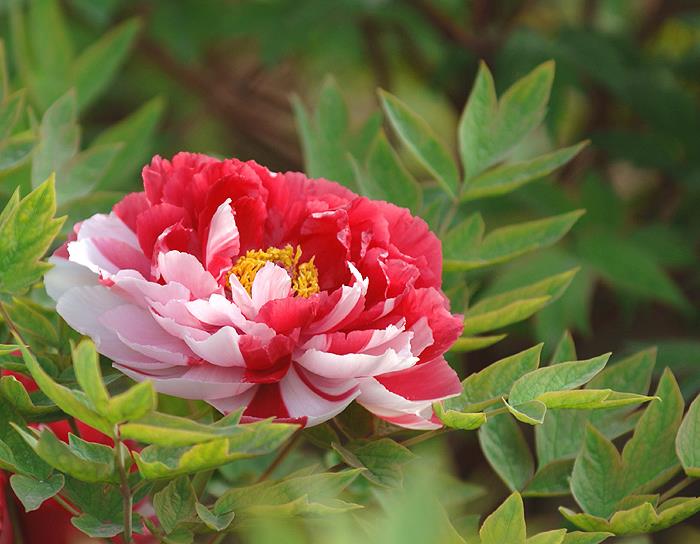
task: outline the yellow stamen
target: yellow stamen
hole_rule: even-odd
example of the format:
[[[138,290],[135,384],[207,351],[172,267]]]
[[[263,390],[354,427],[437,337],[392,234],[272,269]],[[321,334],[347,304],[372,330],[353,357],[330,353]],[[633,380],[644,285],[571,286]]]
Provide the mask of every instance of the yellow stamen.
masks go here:
[[[244,288],[251,294],[253,281],[257,273],[267,262],[271,262],[286,269],[292,280],[292,291],[302,297],[307,298],[319,292],[318,271],[314,264],[313,256],[308,262],[299,263],[303,252],[299,246],[295,248],[288,244],[283,248],[270,247],[265,250],[248,250],[244,256],[240,257],[228,273],[227,283],[230,287],[229,278],[232,274],[237,277]]]

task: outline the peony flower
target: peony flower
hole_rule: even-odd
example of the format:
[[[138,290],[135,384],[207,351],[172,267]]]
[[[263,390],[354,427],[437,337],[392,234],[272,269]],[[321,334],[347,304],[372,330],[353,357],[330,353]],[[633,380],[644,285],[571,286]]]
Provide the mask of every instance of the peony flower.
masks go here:
[[[57,301],[57,311],[74,328],[94,340],[100,352],[114,361],[115,367],[135,380],[151,380],[159,392],[190,399],[204,399],[224,414],[245,406],[244,421],[272,417],[313,426],[337,415],[353,401],[391,423],[414,429],[439,428],[431,403],[460,393],[459,378],[442,357],[462,331],[462,317],[450,314],[448,301],[441,291],[441,243],[422,220],[391,204],[361,197],[335,183],[294,173],[273,173],[254,162],[222,161],[203,155],[179,153],[171,161],[156,157],[143,170],[144,192],[128,194],[108,215],[98,214],[76,225],[70,239],[50,258],[55,266],[46,276],[46,290]]]

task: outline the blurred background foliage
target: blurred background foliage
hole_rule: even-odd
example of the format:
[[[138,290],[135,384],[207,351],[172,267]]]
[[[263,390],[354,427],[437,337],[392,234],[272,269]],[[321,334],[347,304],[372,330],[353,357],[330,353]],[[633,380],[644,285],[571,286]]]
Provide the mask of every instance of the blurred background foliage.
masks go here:
[[[110,207],[124,193],[140,187],[139,168],[155,153],[168,156],[182,149],[255,160],[279,171],[306,168],[290,98],[294,95],[313,112],[326,74],[332,74],[347,104],[353,130],[378,121],[377,87],[389,90],[421,115],[456,156],[458,119],[482,59],[492,69],[499,93],[545,60],[557,61],[547,120],[512,152],[514,158],[526,158],[589,139],[592,143],[562,170],[508,194],[466,203],[457,212],[465,217],[478,210],[491,228],[584,208],[587,212],[561,244],[470,275],[481,296],[506,291],[579,266],[579,270],[566,293],[527,322],[510,327],[508,339],[465,357],[462,375],[541,340],[550,354],[565,328],[572,330],[581,357],[612,350],[620,355],[655,345],[659,347],[657,371],[671,366],[688,401],[700,388],[700,346],[698,242],[700,238],[700,7],[691,0],[208,0],[94,0],[31,1],[0,1],[0,31],[8,53],[6,89],[26,88],[26,95],[3,92],[5,103],[28,105],[0,152],[1,190],[8,196],[16,185],[39,184],[52,171],[57,171],[59,212],[71,215],[66,224]],[[460,475],[481,483],[486,473],[474,436],[463,433],[434,445]],[[406,166],[431,195],[429,176],[413,159],[402,155]],[[689,542],[700,534],[686,525],[680,541]],[[542,500],[527,511],[553,512]],[[494,502],[504,497],[504,489],[495,489]],[[346,153],[342,143],[328,153]],[[61,177],[72,179],[70,186],[60,186]],[[653,542],[651,536],[633,542]]]

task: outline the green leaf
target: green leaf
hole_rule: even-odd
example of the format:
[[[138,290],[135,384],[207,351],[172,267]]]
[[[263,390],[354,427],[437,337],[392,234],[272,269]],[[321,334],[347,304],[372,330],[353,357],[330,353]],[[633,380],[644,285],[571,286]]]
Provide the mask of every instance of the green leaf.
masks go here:
[[[29,418],[39,417],[58,412],[57,406],[49,403],[41,404],[35,402],[25,388],[14,376],[3,376],[0,380],[0,396],[16,409],[19,413]]]
[[[15,327],[22,333],[31,337],[42,346],[46,345],[57,346],[60,344],[57,330],[52,321],[55,314],[50,313],[44,308],[27,298],[13,297],[12,304],[5,307]]]
[[[600,544],[614,534],[605,532],[590,532],[586,533],[580,532],[571,532],[566,535],[562,544]]]
[[[528,252],[554,244],[568,232],[582,214],[582,211],[575,211],[544,219],[521,223],[499,228],[486,235],[478,247],[467,249],[458,259],[446,258],[444,264],[444,271],[465,271],[483,267],[509,260]]]
[[[544,421],[547,410],[547,406],[542,402],[538,400],[529,401],[513,406],[503,399],[503,402],[507,409],[517,420],[530,425],[541,425]]]
[[[575,525],[587,531],[604,531],[620,535],[648,534],[668,528],[681,522],[700,511],[700,498],[679,497],[668,500],[655,508],[653,504],[646,502],[632,508],[618,511],[608,520],[588,514],[577,514],[566,508],[560,507],[560,511],[565,518]]]
[[[66,476],[66,482],[63,492],[71,504],[84,514],[88,514],[102,521],[116,523],[123,527],[123,499],[117,485],[110,484],[90,483],[78,480],[70,476]]]
[[[154,98],[148,102],[128,117],[104,130],[94,141],[94,146],[109,144],[121,144],[121,147],[104,174],[100,182],[100,187],[110,190],[126,187],[131,183],[131,178],[150,156],[151,141],[164,109],[164,100],[160,98]]]
[[[25,441],[22,435],[18,433],[13,425],[25,425],[23,418],[7,403],[0,403],[0,468],[23,474],[32,476],[39,480],[47,480],[51,474],[52,468],[40,459]]]
[[[222,438],[234,437],[241,434],[247,435],[245,428],[238,426],[236,420],[227,420],[223,419],[211,425],[206,425],[187,418],[157,412],[153,412],[139,419],[130,421],[120,426],[120,433],[123,438],[134,440],[141,442],[163,446],[187,446]]]
[[[246,487],[232,488],[226,491],[216,502],[213,511],[218,515],[235,511],[237,516],[298,515],[302,514],[313,515],[342,512],[358,507],[335,498],[362,473],[360,468],[333,473],[323,473],[297,477],[293,476],[277,482],[268,481]]]
[[[77,95],[78,108],[82,110],[92,102],[110,84],[119,68],[124,61],[140,27],[140,22],[134,18],[122,23],[102,36],[99,40],[85,49],[75,61],[72,67],[73,80]]]
[[[675,438],[683,417],[684,401],[672,372],[665,370],[656,391],[656,396],[662,400],[650,403],[637,425],[634,433],[623,449],[622,457],[625,464],[629,469],[626,473],[625,485],[627,490],[637,493],[646,493],[668,481],[677,470],[679,462],[675,452]]]
[[[489,155],[489,141],[492,136],[487,132],[497,113],[498,103],[493,77],[486,64],[482,61],[479,65],[479,69],[467,102],[461,116],[458,131],[460,155],[466,178],[471,177],[484,169]]]
[[[408,448],[388,438],[348,444],[347,448],[360,462],[362,467],[368,469],[361,474],[374,482],[385,487],[400,487],[403,478],[402,467],[416,457]]]
[[[464,430],[475,430],[485,424],[487,419],[485,413],[481,412],[463,412],[455,410],[445,410],[440,402],[433,404],[435,414],[440,420],[444,424],[449,427]]]
[[[700,397],[697,397],[692,403],[680,426],[676,439],[676,452],[686,474],[695,478],[700,477]]]
[[[470,215],[448,231],[442,238],[443,252],[445,258],[458,259],[466,252],[480,245],[484,234],[485,226],[482,216],[478,212]]]
[[[7,98],[9,94],[9,77],[7,67],[7,57],[5,44],[4,40],[0,45],[0,101],[4,102]]]
[[[586,146],[589,142],[583,142],[573,146],[565,148],[525,161],[499,166],[489,170],[471,180],[465,188],[461,196],[463,202],[481,198],[498,196],[511,192],[528,183],[546,176],[568,162]]]
[[[157,396],[151,381],[144,381],[133,386],[126,391],[111,398],[105,416],[112,423],[116,423],[124,421],[135,420],[141,418],[155,409],[157,402]]]
[[[109,402],[109,395],[103,381],[99,363],[99,356],[92,341],[85,339],[80,342],[72,351],[73,366],[78,384],[84,391],[95,410],[105,416]]]
[[[576,459],[572,473],[571,486],[572,494],[579,505],[587,512],[594,515],[606,518],[614,512],[616,504],[624,497],[624,493],[622,481],[623,462],[615,446],[595,428],[589,425],[587,429],[583,450]]]
[[[498,342],[506,337],[506,334],[497,334],[499,335],[479,336],[472,337],[466,336],[458,338],[454,344],[450,347],[450,351],[461,353],[479,350],[490,346]]]
[[[53,219],[56,209],[54,180],[51,176],[47,181],[19,201],[17,193],[13,195],[0,216],[0,292],[16,294],[27,289],[31,285],[39,280],[48,269],[48,264],[39,262],[60,230],[64,219]]]
[[[197,512],[195,508],[196,498],[189,479],[183,476],[172,481],[160,491],[155,494],[153,498],[153,503],[159,522],[166,533],[170,533],[181,523],[193,520],[196,516]]]
[[[630,393],[623,393],[615,392],[609,389],[590,389],[586,389],[567,391],[552,391],[541,394],[537,399],[550,409],[572,409],[587,410],[611,408],[644,403],[655,399],[655,397]]]
[[[239,431],[234,437],[213,440],[205,443],[191,446],[171,447],[153,445],[147,447],[138,453],[134,453],[135,460],[143,477],[147,479],[172,478],[177,476],[214,468],[233,461],[266,454],[276,450],[298,427],[293,425],[263,421],[238,427]]]
[[[335,430],[328,422],[320,425],[304,428],[303,433],[304,438],[316,446],[326,449],[331,449],[334,443],[337,444],[341,443],[338,433]]]
[[[212,512],[205,506],[198,502],[195,505],[197,515],[202,522],[210,529],[216,532],[220,532],[225,530],[229,527],[235,516],[235,512],[229,512],[221,515],[217,515]]]
[[[467,377],[462,383],[463,391],[459,396],[443,401],[443,406],[446,410],[469,411],[476,412],[493,403],[499,401],[501,397],[507,395],[513,384],[524,375],[536,369],[539,365],[542,343],[519,353],[493,363],[484,369]]]
[[[21,344],[20,349],[25,363],[41,390],[60,408],[65,412],[110,436],[113,432],[113,427],[109,422],[92,409],[86,396],[80,392],[72,390],[55,382],[43,369],[32,354]]]
[[[64,203],[88,195],[98,184],[120,151],[122,144],[104,144],[102,145],[93,145],[88,149],[77,154],[67,162],[57,166],[59,183],[57,187],[57,198],[59,202]]]
[[[588,360],[563,363],[535,370],[523,376],[517,381],[513,385],[508,396],[509,402],[513,406],[537,399],[544,393],[551,391],[557,391],[573,389],[586,383],[604,368],[610,356],[609,353]]]
[[[112,538],[122,533],[124,528],[123,524],[117,523],[100,521],[99,519],[89,514],[84,514],[71,518],[72,525],[92,538]]]
[[[637,421],[629,415],[629,408],[618,408],[587,413],[580,411],[551,411],[542,426],[536,428],[536,437],[537,455],[541,466],[562,458],[573,459],[581,448],[583,441],[587,420],[609,438],[612,439],[629,430]],[[643,394],[648,391],[655,360],[655,351],[647,350],[633,355],[619,362],[609,364],[587,384],[585,388],[607,388],[626,393]],[[560,342],[553,360],[554,364],[576,358],[575,349],[569,335],[565,335]]]
[[[571,282],[577,270],[572,270],[549,277],[530,285],[481,299],[467,310],[465,317],[465,326],[463,334],[475,334],[488,331],[520,321],[527,318],[549,303],[557,299]]]
[[[383,109],[397,134],[408,149],[436,180],[447,194],[454,200],[459,190],[459,174],[454,161],[450,154],[433,132],[428,123],[415,113],[396,97],[384,91],[379,91]]]
[[[357,177],[363,195],[373,199],[388,201],[411,210],[415,213],[419,210],[422,199],[422,194],[420,186],[399,160],[398,156],[389,143],[384,133],[380,132],[369,149],[365,165],[366,174]]]
[[[60,474],[54,474],[45,480],[39,480],[31,476],[27,476],[18,474],[13,474],[10,479],[10,484],[16,496],[22,503],[26,512],[36,510],[47,500],[51,498],[61,491],[64,485],[64,477]]]
[[[54,172],[58,172],[79,152],[80,138],[80,129],[77,123],[77,107],[75,93],[71,91],[67,93],[53,103],[44,114],[39,129],[39,140],[33,155],[31,176],[32,186],[36,187]],[[65,184],[66,180],[59,179],[59,183]]]
[[[349,126],[348,111],[338,84],[332,76],[326,76],[320,91],[317,107],[314,120],[321,138],[331,140],[339,140],[344,136],[347,131]]]
[[[27,85],[31,88],[40,107],[45,108],[62,92],[68,87],[68,75],[73,56],[73,46],[70,39],[68,28],[57,0],[40,0],[31,3],[29,12],[28,31],[34,60],[29,65],[29,59],[22,59],[28,64],[25,69],[28,73]]]
[[[573,466],[573,460],[568,459],[554,461],[543,466],[538,470],[523,491],[523,496],[528,497],[541,497],[568,496],[570,493],[569,480]]]
[[[548,304],[551,298],[546,296],[529,299],[520,300],[513,302],[507,303],[503,306],[489,310],[484,309],[468,310],[465,316],[465,334],[477,334],[491,331],[515,323],[522,321],[528,318]]]
[[[568,330],[565,330],[556,346],[555,351],[552,357],[551,364],[556,364],[569,361],[577,360],[576,347],[573,338]]]
[[[491,466],[508,487],[512,491],[523,489],[534,473],[534,460],[521,429],[515,421],[506,414],[500,414],[489,418],[487,422],[481,428],[478,433],[480,446],[487,460]]]
[[[345,144],[346,134],[337,133],[347,125],[343,120],[347,114],[334,109],[339,106],[344,112],[345,106],[337,86],[329,77],[325,82],[321,98],[323,104],[319,104],[313,123],[298,96],[292,96],[292,104],[299,132],[301,137],[306,169],[310,177],[323,177],[339,182],[354,191],[358,190],[353,170]],[[322,132],[335,132],[334,137],[328,138]]]
[[[24,91],[18,91],[0,101],[0,148],[4,145],[5,141],[12,133],[13,128],[15,127],[25,109],[25,95]]]
[[[563,544],[566,533],[566,529],[559,529],[537,534],[531,537],[526,540],[526,544]]]
[[[535,128],[539,125],[544,117],[554,76],[554,63],[550,61],[544,63],[516,82],[502,95],[497,105],[493,79],[486,65],[482,63],[459,126],[460,150],[465,170],[465,179],[469,180],[499,160]]]
[[[16,429],[42,460],[58,470],[82,481],[94,483],[99,482],[118,482],[118,476],[115,471],[114,461],[112,449],[103,445],[84,442],[75,436],[71,437],[71,444],[68,445],[61,441],[48,429],[43,429],[37,437],[16,427]]]
[[[526,530],[523,505],[521,496],[516,492],[511,495],[499,508],[486,518],[479,532],[482,544],[525,544],[526,540]]]
[[[661,301],[680,309],[688,309],[689,304],[683,293],[656,262],[653,258],[640,248],[611,233],[607,233],[603,236],[593,234],[580,237],[577,246],[579,254],[604,278],[618,288],[628,292],[648,299]]]
[[[586,513],[605,518],[613,514],[619,502],[631,494],[637,495],[651,492],[668,481],[678,471],[678,461],[674,448],[674,441],[683,413],[683,400],[675,380],[670,372],[666,370],[655,393],[662,401],[651,403],[644,412],[631,439],[626,443],[621,456],[610,441],[597,430],[589,424],[583,449],[576,460],[572,475],[571,486],[574,497]]]

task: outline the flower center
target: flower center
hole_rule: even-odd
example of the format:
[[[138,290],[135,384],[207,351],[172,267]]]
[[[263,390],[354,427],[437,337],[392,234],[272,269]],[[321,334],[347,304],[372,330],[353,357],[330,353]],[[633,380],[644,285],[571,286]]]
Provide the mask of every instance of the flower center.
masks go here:
[[[241,284],[250,294],[252,290],[252,285],[257,273],[267,262],[271,262],[286,269],[292,280],[292,291],[299,296],[307,298],[319,292],[318,271],[314,263],[314,256],[308,261],[300,263],[302,252],[300,246],[294,247],[288,244],[283,248],[270,247],[265,250],[248,250],[245,255],[240,257],[228,273],[226,283],[230,286],[228,278],[233,274],[238,278]]]

